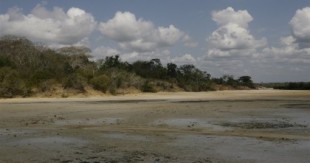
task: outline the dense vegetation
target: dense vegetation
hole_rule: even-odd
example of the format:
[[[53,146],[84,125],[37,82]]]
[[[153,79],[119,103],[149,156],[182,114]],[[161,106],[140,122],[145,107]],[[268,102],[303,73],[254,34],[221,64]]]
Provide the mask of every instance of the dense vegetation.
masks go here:
[[[267,83],[261,84],[262,86],[271,88],[275,89],[290,90],[310,90],[310,82],[286,82],[284,83]]]
[[[131,63],[125,62],[120,60],[119,56],[113,56],[97,61],[91,61],[90,49],[83,47],[66,47],[54,50],[41,45],[37,45],[25,38],[12,36],[5,36],[0,39],[0,97],[7,97],[22,96],[24,97],[47,92],[54,93],[60,90],[62,96],[67,96],[66,92],[80,93],[84,93],[91,89],[103,92],[108,92],[112,94],[126,93],[130,90],[139,90],[143,92],[172,91],[205,91],[219,89],[223,88],[228,89],[255,88],[250,76],[243,76],[237,79],[232,76],[226,75],[220,78],[211,78],[211,75],[198,69],[193,65],[182,65],[180,67],[173,63],[169,63],[164,67],[159,59],[153,59],[149,61],[138,61]]]

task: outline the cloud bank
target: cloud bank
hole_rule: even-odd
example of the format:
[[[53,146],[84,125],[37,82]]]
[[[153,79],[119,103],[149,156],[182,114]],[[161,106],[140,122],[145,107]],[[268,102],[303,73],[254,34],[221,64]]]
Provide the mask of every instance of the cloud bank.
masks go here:
[[[289,23],[292,32],[290,36],[283,37],[280,39],[281,45],[280,47],[276,47],[266,48],[264,51],[265,54],[269,54],[276,58],[278,60],[277,61],[289,63],[303,64],[301,63],[309,64],[310,62],[310,7],[305,7],[305,8],[297,10],[295,14]]]
[[[49,43],[55,43],[68,45],[77,43],[82,40],[95,30],[96,26],[96,22],[93,16],[81,9],[72,7],[66,12],[61,8],[55,7],[50,11],[41,5],[37,5],[31,12],[32,13],[26,15],[22,13],[22,9],[18,8],[12,8],[5,14],[0,15],[0,35],[15,35],[24,36],[32,40],[40,42]]]
[[[117,12],[114,17],[106,22],[100,22],[99,29],[104,36],[117,42],[121,48],[133,52],[149,52],[168,47],[170,47],[176,44],[181,41],[190,46],[195,44],[191,40],[189,36],[179,29],[172,25],[167,26],[169,27],[156,27],[151,21],[147,21],[140,18],[138,19],[133,13],[127,12]]]

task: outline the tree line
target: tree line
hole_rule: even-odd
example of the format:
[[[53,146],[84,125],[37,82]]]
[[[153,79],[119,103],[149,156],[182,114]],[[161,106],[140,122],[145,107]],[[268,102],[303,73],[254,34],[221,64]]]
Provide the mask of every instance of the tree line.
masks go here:
[[[259,84],[265,87],[273,88],[273,89],[290,90],[310,90],[310,82],[285,82],[281,83],[265,83]]]
[[[51,49],[43,45],[36,44],[23,37],[9,36],[5,36],[0,39],[0,97],[8,97],[21,96],[25,97],[44,92],[52,92],[59,88],[65,91],[72,91],[78,93],[84,93],[89,88],[106,93],[117,94],[129,89],[135,89],[144,92],[171,91],[206,91],[215,90],[221,86],[233,89],[250,88],[255,88],[255,85],[252,81],[250,76],[242,76],[237,79],[230,75],[225,75],[219,78],[212,78],[210,74],[205,71],[201,71],[193,65],[183,65],[179,66],[173,63],[163,65],[159,59],[152,59],[148,61],[143,61],[139,60],[132,63],[122,61],[118,55],[113,56],[109,56],[103,59],[95,61],[91,61],[91,50],[86,47],[77,46],[65,47],[57,49]]]

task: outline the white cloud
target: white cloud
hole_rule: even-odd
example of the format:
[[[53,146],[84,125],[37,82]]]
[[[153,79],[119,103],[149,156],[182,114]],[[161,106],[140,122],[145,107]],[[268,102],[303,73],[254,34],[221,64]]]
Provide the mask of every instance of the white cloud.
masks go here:
[[[196,64],[197,62],[197,60],[190,54],[186,54],[184,55],[179,57],[175,57],[171,59],[171,62],[175,63],[179,65],[192,64]]]
[[[95,59],[103,59],[108,56],[111,56],[120,55],[120,52],[116,49],[109,47],[101,46],[96,48],[95,48],[92,53],[92,55],[93,55]]]
[[[292,28],[292,33],[297,42],[305,42],[309,43],[310,41],[310,7],[307,7],[296,11],[296,13],[292,19],[291,18],[290,24]]]
[[[150,52],[155,50],[159,48],[163,48],[173,46],[178,42],[183,40],[188,46],[191,41],[190,37],[182,31],[177,28],[173,25],[169,25],[168,27],[156,27],[152,22],[141,19],[137,19],[135,15],[129,12],[117,12],[114,17],[106,22],[100,23],[99,29],[103,35],[119,43],[120,47],[127,50],[134,52]]]
[[[112,56],[119,55],[122,60],[124,61],[133,62],[139,60],[147,61],[156,58],[161,59],[162,63],[165,64],[171,60],[170,57],[171,54],[169,50],[157,50],[149,52],[134,52],[136,51],[130,52],[126,52],[120,49],[113,48],[111,47],[101,46],[96,48],[95,48],[92,53],[92,56],[93,54],[95,60],[102,59],[103,59],[107,56]]]
[[[103,59],[107,56],[112,56],[119,55],[122,60],[124,61],[133,62],[139,60],[147,61],[152,59],[157,58],[161,60],[162,64],[166,64],[170,62],[180,65],[189,64],[194,64],[194,65],[198,64],[198,61],[190,54],[186,54],[182,56],[171,57],[171,52],[168,50],[159,50],[148,52],[127,52],[113,48],[104,46],[100,46],[100,47],[95,48],[92,53],[92,56],[93,54],[95,60],[102,59]]]
[[[192,38],[188,35],[184,35],[183,40],[185,46],[187,47],[194,48],[198,46],[198,43],[192,40]]]
[[[292,31],[292,34],[286,37],[284,37],[280,39],[281,45],[280,47],[272,47],[264,49],[264,54],[273,57],[275,61],[285,63],[290,63],[309,64],[310,62],[310,7],[305,7],[307,8],[300,9],[296,11],[296,13],[293,17],[289,23],[291,27]]]
[[[214,11],[212,14],[212,18],[216,23],[217,21],[218,25],[223,26],[230,24],[236,24],[240,26],[241,27],[246,28],[248,27],[248,23],[252,21],[253,20],[252,16],[247,12],[249,11],[243,10],[236,11],[231,7],[229,7],[225,9],[220,11]]]
[[[280,42],[282,45],[289,46],[293,45],[295,41],[296,41],[294,37],[290,36],[286,36],[288,37],[284,37],[280,38]]]
[[[173,25],[168,26],[170,27],[160,27],[158,28],[159,36],[159,41],[165,46],[170,46],[174,44],[181,39],[184,35],[184,33],[178,29]]]
[[[160,59],[162,64],[165,64],[170,61],[170,58],[171,54],[169,50],[164,50],[158,49],[158,50],[147,52],[131,52],[123,53],[121,56],[122,59],[127,61],[131,62],[139,60],[146,60],[146,61],[157,58]]]
[[[212,17],[215,22],[219,25],[219,28],[215,30],[207,40],[209,48],[207,53],[209,57],[229,57],[250,55],[254,52],[255,54],[256,49],[265,46],[267,42],[265,38],[258,40],[254,38],[249,31],[248,27],[248,23],[250,23],[253,19],[251,15],[245,10],[235,11],[233,8],[229,7],[228,8],[220,11],[216,11],[212,13]]]
[[[235,49],[246,49],[251,48],[257,46],[255,43],[256,41],[252,35],[250,34],[248,30],[236,24],[227,24],[227,25],[219,27],[216,31],[214,31],[209,39],[209,43],[210,43],[212,47],[223,51],[227,51]]]
[[[41,5],[37,5],[29,14],[23,14],[21,9],[15,8],[10,9],[6,14],[0,15],[0,35],[15,35],[24,36],[32,40],[47,43],[51,43],[64,44],[71,45],[79,42],[89,36],[92,31],[96,28],[96,22],[93,16],[81,9],[72,7],[66,12],[61,8],[55,7],[50,11]]]

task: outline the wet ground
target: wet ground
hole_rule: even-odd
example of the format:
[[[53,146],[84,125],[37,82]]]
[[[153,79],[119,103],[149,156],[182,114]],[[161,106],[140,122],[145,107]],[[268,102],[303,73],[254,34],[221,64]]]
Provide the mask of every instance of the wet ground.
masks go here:
[[[238,92],[230,92],[232,96],[215,98],[209,93],[201,94],[197,97],[188,96],[180,97],[163,96],[147,99],[139,97],[114,99],[110,100],[105,98],[87,99],[38,100],[10,101],[0,101],[0,162],[61,162],[65,163],[76,162],[165,162],[288,162],[310,162],[310,93],[294,96],[274,94],[263,94],[252,97],[247,96],[247,92],[242,92],[243,96],[239,96]]]

